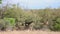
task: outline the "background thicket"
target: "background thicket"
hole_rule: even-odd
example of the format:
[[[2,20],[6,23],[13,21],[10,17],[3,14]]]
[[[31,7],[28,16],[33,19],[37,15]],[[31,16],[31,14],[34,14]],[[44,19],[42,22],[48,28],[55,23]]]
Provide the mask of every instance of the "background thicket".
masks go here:
[[[0,8],[0,30],[9,30],[7,29],[12,30],[24,30],[28,29],[33,30],[41,30],[39,29],[43,30],[48,29],[54,31],[60,31],[60,8],[54,9],[56,8],[52,9],[51,8],[39,9],[22,9],[19,7],[15,5],[10,6],[12,7],[5,5],[7,6],[2,6],[4,7]]]

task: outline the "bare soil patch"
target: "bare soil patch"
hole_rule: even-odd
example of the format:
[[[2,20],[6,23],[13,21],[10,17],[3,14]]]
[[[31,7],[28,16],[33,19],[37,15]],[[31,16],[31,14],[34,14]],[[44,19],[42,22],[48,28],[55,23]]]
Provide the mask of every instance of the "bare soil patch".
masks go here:
[[[27,30],[23,31],[1,31],[0,34],[60,34],[60,32],[55,32],[43,31],[32,31]]]

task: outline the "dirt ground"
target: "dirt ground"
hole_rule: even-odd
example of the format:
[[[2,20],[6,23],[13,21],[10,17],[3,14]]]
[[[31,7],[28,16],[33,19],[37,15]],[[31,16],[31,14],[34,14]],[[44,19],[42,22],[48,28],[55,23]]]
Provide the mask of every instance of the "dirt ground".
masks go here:
[[[60,32],[54,32],[42,31],[6,31],[2,32],[1,30],[0,34],[60,34]]]

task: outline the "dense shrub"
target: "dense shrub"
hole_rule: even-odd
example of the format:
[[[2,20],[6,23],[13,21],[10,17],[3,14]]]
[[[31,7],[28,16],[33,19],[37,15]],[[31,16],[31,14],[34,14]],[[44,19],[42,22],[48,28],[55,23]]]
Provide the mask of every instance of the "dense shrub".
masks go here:
[[[4,18],[5,22],[6,20],[6,26],[7,24],[6,28],[9,29],[13,29],[14,28],[16,23],[15,24],[15,19],[13,18]]]
[[[14,26],[15,24],[15,19],[13,18],[4,18],[5,21],[9,22],[11,26]]]
[[[4,27],[5,29],[5,21],[2,19],[0,19],[0,29],[1,31]]]
[[[51,27],[51,30],[58,31],[60,31],[60,18],[56,18],[54,21],[54,22]]]

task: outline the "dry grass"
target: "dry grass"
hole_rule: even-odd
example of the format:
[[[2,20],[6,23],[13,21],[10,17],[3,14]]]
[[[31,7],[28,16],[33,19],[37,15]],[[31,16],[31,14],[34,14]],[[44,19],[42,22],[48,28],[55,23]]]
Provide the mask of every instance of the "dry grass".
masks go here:
[[[0,32],[0,34],[60,34],[60,32],[54,32],[42,31],[32,31],[26,30],[24,31],[10,31]]]

